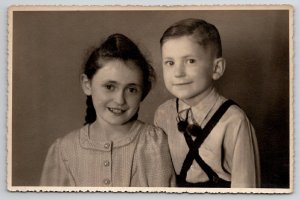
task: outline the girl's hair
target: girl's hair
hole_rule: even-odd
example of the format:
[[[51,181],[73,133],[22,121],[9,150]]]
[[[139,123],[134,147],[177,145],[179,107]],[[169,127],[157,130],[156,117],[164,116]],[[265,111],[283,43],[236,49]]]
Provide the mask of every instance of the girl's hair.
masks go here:
[[[188,18],[177,22],[170,26],[163,34],[163,35],[160,40],[160,44],[161,46],[168,40],[172,38],[175,38],[183,36],[188,36],[192,35],[197,42],[201,45],[205,47],[209,45],[211,45],[214,49],[217,57],[222,57],[222,50],[221,39],[218,31],[217,28],[213,25],[201,19]]]
[[[140,68],[143,74],[143,82],[142,101],[147,95],[152,87],[152,83],[155,79],[155,72],[153,68],[149,62],[148,62],[135,43],[125,36],[126,35],[116,33],[111,35],[97,48],[91,53],[84,66],[83,73],[91,80],[98,70],[104,66],[107,62],[112,60],[117,59],[124,61],[132,61],[136,66]],[[86,103],[87,106],[85,120],[85,124],[89,124],[93,123],[96,119],[96,112],[92,100],[92,96],[87,96]],[[133,118],[137,120],[137,113]]]

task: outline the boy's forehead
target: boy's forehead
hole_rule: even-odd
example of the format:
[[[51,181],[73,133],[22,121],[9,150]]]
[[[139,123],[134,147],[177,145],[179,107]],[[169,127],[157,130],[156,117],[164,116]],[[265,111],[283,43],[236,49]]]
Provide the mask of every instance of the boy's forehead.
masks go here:
[[[186,54],[184,53],[191,54],[195,54],[199,52],[205,52],[209,49],[207,47],[203,45],[198,41],[193,38],[193,36],[182,36],[178,37],[170,38],[162,45],[162,53],[163,55],[176,54]]]

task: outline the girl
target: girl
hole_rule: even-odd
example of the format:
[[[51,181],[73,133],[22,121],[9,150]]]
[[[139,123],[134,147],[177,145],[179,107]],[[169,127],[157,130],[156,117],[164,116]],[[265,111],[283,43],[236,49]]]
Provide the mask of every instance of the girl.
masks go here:
[[[128,38],[121,34],[113,34],[104,41],[101,46],[93,51],[85,65],[81,80],[83,91],[87,95],[85,124],[81,129],[73,131],[62,138],[57,139],[55,143],[49,149],[44,166],[41,179],[41,185],[54,186],[114,186],[157,187],[174,185],[175,179],[166,136],[160,129],[137,120],[140,102],[146,97],[151,88],[154,77],[154,71],[152,67],[146,60],[136,45]]]

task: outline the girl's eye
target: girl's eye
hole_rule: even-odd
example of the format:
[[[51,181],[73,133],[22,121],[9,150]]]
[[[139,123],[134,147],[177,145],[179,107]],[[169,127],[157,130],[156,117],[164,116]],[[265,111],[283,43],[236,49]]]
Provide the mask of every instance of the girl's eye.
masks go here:
[[[164,65],[169,66],[173,66],[174,64],[174,62],[172,61],[166,61],[165,60]]]
[[[136,94],[138,91],[138,89],[134,87],[129,87],[131,88],[128,88],[129,93]]]
[[[188,59],[187,62],[188,64],[192,64],[196,62],[196,60],[194,59]]]
[[[111,84],[107,84],[103,86],[107,89],[107,90],[112,91],[115,89],[115,86]]]

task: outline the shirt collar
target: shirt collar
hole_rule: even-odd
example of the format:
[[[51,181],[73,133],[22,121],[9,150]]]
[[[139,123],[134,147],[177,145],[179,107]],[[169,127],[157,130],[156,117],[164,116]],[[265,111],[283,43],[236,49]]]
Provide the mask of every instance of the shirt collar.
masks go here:
[[[88,126],[90,125],[85,125],[80,131],[80,136],[79,141],[80,139],[80,145],[85,148],[90,149],[100,150],[105,151],[111,151],[111,148],[115,148],[127,145],[131,143],[135,138],[138,134],[142,128],[144,123],[138,120],[136,120],[132,126],[127,137],[122,138],[113,142],[114,141],[104,141],[98,142],[100,141],[94,141],[89,138],[88,131]]]
[[[194,106],[190,106],[181,100],[179,100],[179,106],[178,111],[179,113],[183,113],[185,109],[186,110],[191,109],[194,119],[200,126],[206,117],[217,101],[220,97],[220,96],[216,90],[215,91],[215,87],[208,95]]]

